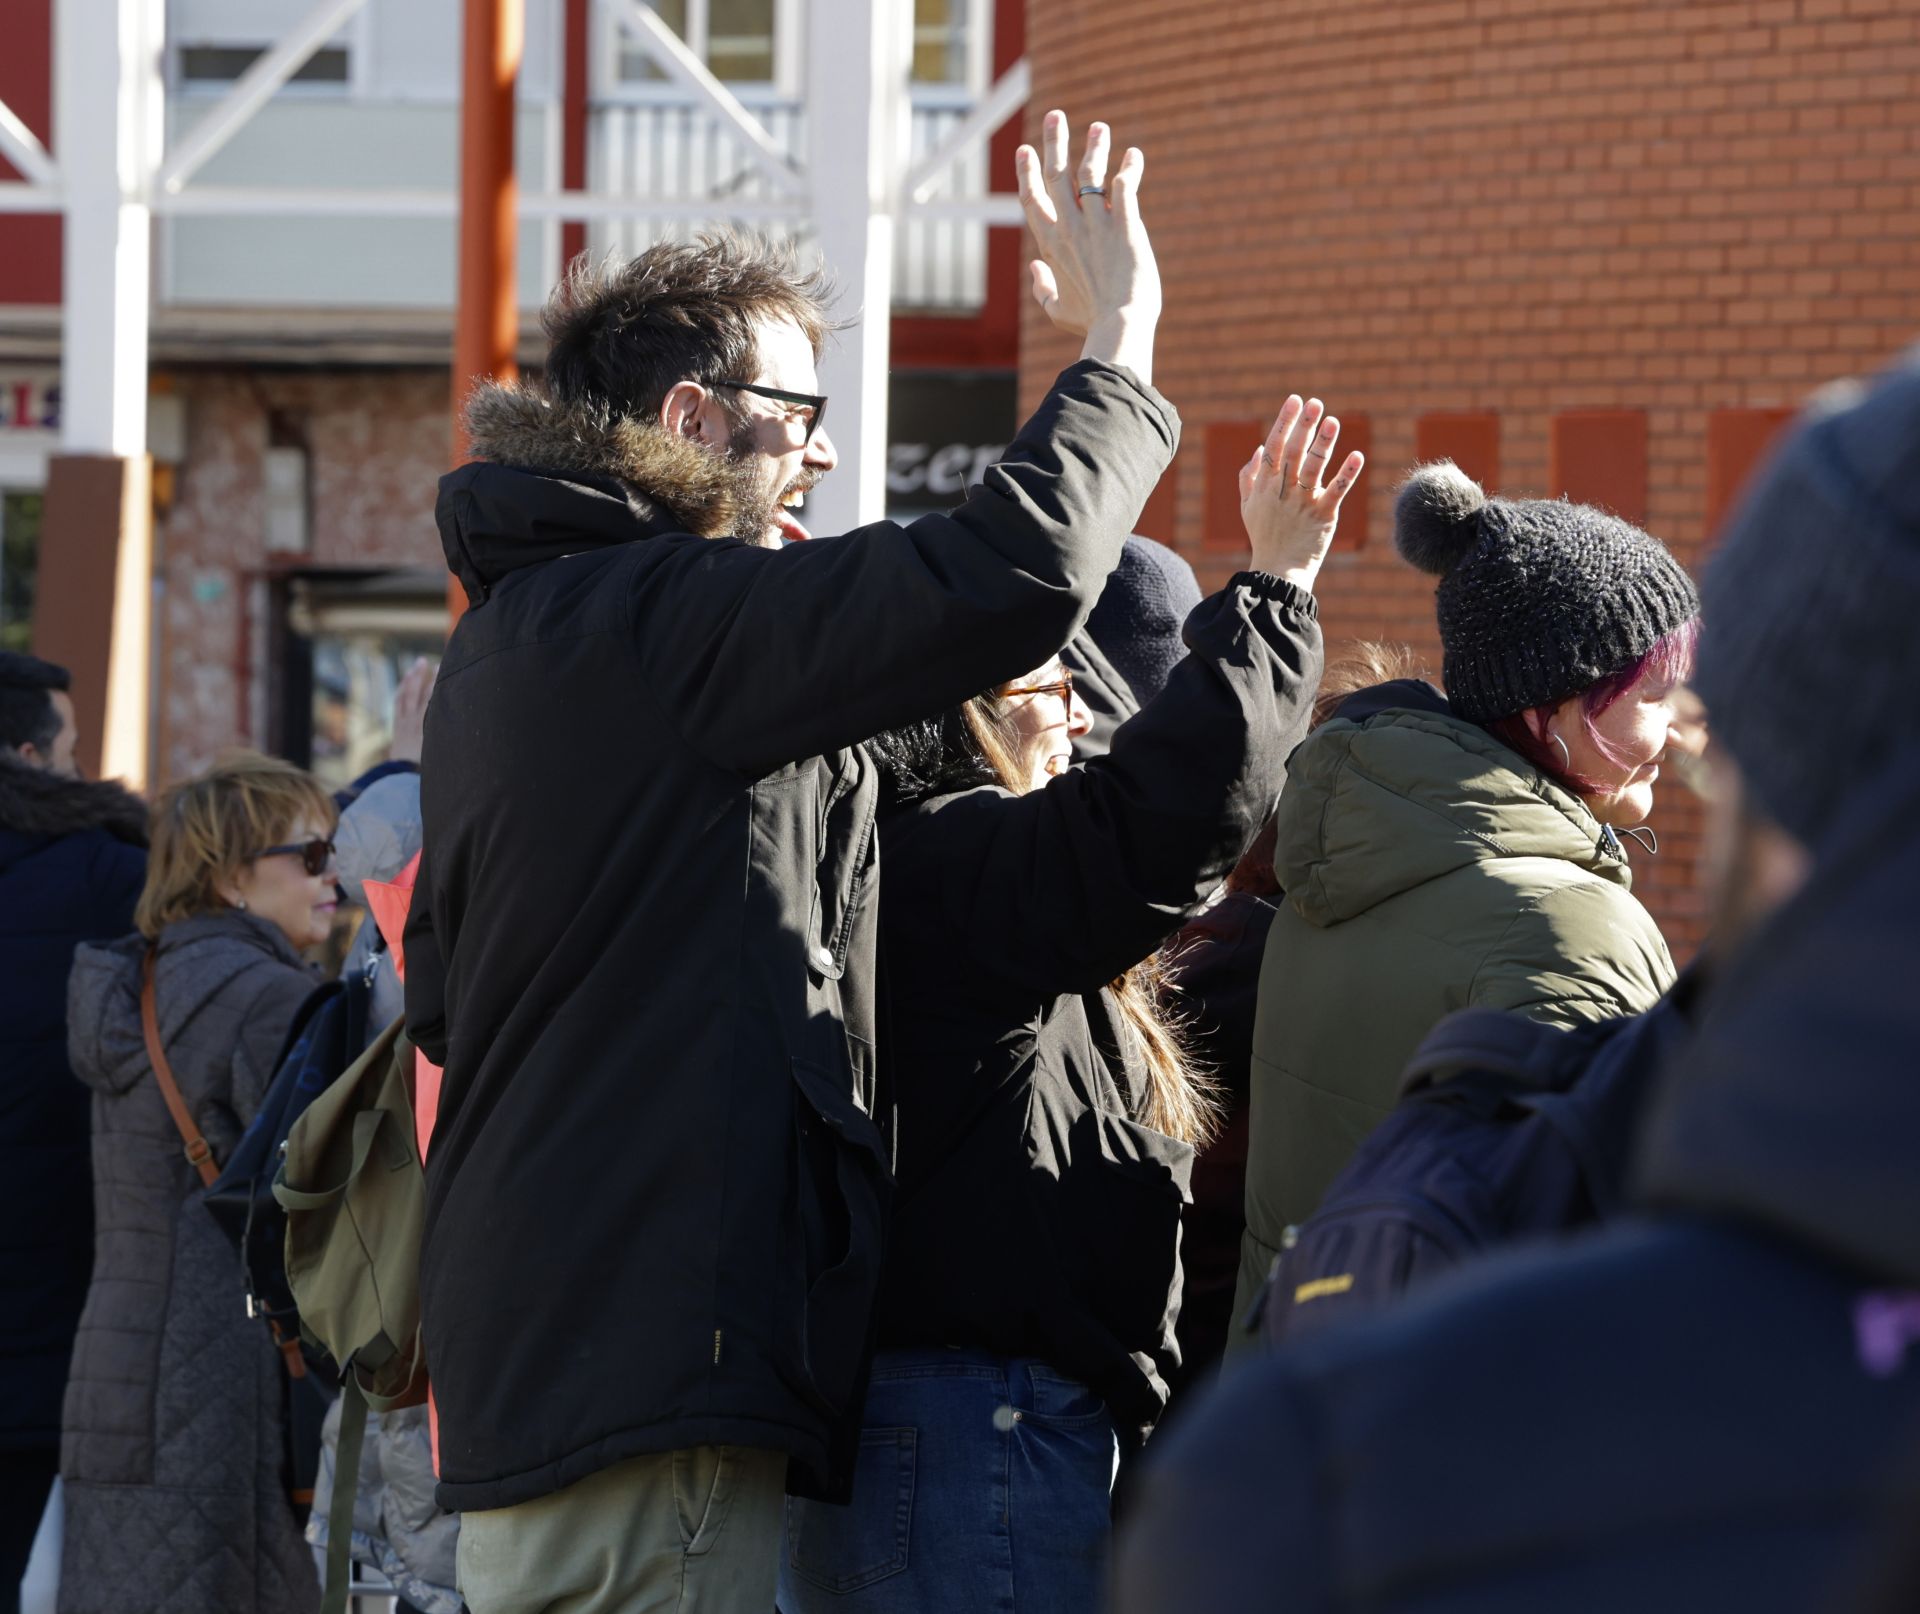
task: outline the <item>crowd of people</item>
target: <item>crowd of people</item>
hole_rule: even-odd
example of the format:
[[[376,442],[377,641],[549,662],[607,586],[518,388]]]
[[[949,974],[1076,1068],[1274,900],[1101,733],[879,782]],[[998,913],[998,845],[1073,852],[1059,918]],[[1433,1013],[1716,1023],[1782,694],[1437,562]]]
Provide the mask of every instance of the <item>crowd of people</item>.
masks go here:
[[[146,803],[79,774],[67,675],[32,656],[0,656],[0,1154],[15,1196],[0,1250],[0,1587],[14,1585],[58,1475],[62,1614],[244,1614],[317,1608],[331,1456],[309,1519],[289,1457],[299,1367],[244,1303],[233,1247],[197,1201],[259,1108],[343,901],[410,871],[404,938],[364,925],[344,967],[439,1071],[419,1279],[433,1404],[372,1418],[350,1548],[425,1614],[665,1609],[920,1614],[1006,1609],[1895,1609],[1920,1583],[1907,1541],[1920,1453],[1915,978],[1920,741],[1906,696],[1920,663],[1920,367],[1820,397],[1743,505],[1700,590],[1656,536],[1588,505],[1491,496],[1449,463],[1419,467],[1397,492],[1395,544],[1435,582],[1440,680],[1392,645],[1325,654],[1314,587],[1364,463],[1320,399],[1290,395],[1239,473],[1248,565],[1207,599],[1177,555],[1131,533],[1180,431],[1151,376],[1161,288],[1138,203],[1144,160],[1052,112],[1018,162],[1040,307],[1084,343],[1000,461],[951,513],[814,541],[797,512],[837,461],[814,368],[831,328],[824,285],[765,244],[725,235],[574,269],[548,308],[542,381],[479,387],[466,409],[476,459],[441,482],[440,534],[469,602],[438,672],[408,675],[390,763],[337,798],[292,764],[238,751]],[[1444,1212],[1467,1158],[1437,1127],[1530,1115],[1550,1087],[1604,1113],[1604,1149],[1569,1131],[1583,1197],[1511,1251]],[[1659,794],[1707,778],[1716,922],[1705,955],[1680,975],[1631,878]],[[1483,1107],[1462,1024],[1522,1039],[1505,1096]],[[1520,1225],[1513,1182],[1475,1180],[1484,1225]],[[1380,1140],[1447,1138],[1415,1181]]]

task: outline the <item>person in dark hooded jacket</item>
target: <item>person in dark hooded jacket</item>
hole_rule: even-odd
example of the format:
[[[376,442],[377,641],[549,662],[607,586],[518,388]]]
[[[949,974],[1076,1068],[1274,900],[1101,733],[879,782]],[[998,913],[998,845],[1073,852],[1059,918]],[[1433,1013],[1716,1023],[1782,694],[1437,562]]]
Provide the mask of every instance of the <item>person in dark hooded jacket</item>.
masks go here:
[[[898,1194],[881,1276],[877,1354],[851,1507],[794,1501],[779,1606],[789,1614],[964,1614],[995,1605],[1072,1613],[1099,1605],[1117,1457],[1137,1453],[1160,1414],[1179,1361],[1173,1330],[1181,1302],[1180,1225],[1195,1148],[1211,1122],[1210,1087],[1189,1068],[1141,965],[1224,877],[1276,798],[1319,680],[1322,645],[1312,586],[1362,455],[1332,465],[1339,423],[1295,395],[1241,479],[1252,564],[1186,619],[1187,655],[1159,694],[1118,730],[1108,756],[1069,766],[1088,714],[1056,661],[939,719],[872,742],[889,791],[878,831],[888,872],[882,898],[881,959],[888,983],[887,1091],[896,1123]]]
[[[92,1265],[93,1227],[87,1095],[67,1063],[67,980],[77,945],[114,938],[130,928],[146,865],[147,812],[144,803],[119,785],[81,779],[72,760],[76,733],[67,670],[30,656],[0,652],[0,1612],[11,1607],[58,1464],[61,1409],[70,1355]]]
[[[1176,442],[1175,414],[1148,383],[1160,287],[1136,204],[1137,152],[1107,174],[1107,136],[1096,124],[1074,174],[1064,117],[1047,115],[1041,157],[1023,147],[1021,187],[1043,256],[1033,269],[1042,305],[1087,344],[957,511],[810,543],[792,508],[836,464],[815,369],[828,330],[818,287],[769,250],[725,237],[580,269],[550,308],[544,389],[481,387],[465,417],[478,459],[443,480],[437,513],[448,560],[468,594],[428,711],[422,777],[424,850],[405,940],[408,1031],[445,1076],[428,1165],[421,1314],[439,1416],[440,1504],[461,1510],[460,1587],[477,1614],[550,1607],[627,1608],[670,1589],[680,1608],[767,1607],[775,1594],[785,1486],[832,1493],[847,1484],[890,1175],[875,1111],[877,779],[861,740],[950,706],[1055,654],[1085,619]]]
[[[1120,1614],[1242,1609],[1689,1614],[1797,1614],[1850,1607],[1870,1570],[1884,1495],[1902,1468],[1920,1413],[1920,1003],[1920,705],[1920,634],[1920,364],[1911,358],[1865,398],[1822,399],[1747,497],[1706,580],[1698,686],[1713,726],[1716,972],[1696,1035],[1672,1060],[1636,1155],[1636,1217],[1574,1243],[1490,1260],[1376,1318],[1328,1330],[1242,1369],[1155,1455],[1115,1579]]]

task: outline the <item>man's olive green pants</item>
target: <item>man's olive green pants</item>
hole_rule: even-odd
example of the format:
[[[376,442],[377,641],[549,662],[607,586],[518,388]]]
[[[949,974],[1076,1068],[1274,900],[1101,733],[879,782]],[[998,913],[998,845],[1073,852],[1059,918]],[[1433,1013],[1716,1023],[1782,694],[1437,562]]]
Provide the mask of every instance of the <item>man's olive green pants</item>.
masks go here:
[[[774,1608],[784,1524],[785,1453],[733,1446],[707,1446],[636,1458],[608,1468],[558,1492],[511,1508],[463,1513],[458,1548],[459,1588],[474,1614],[770,1614]]]

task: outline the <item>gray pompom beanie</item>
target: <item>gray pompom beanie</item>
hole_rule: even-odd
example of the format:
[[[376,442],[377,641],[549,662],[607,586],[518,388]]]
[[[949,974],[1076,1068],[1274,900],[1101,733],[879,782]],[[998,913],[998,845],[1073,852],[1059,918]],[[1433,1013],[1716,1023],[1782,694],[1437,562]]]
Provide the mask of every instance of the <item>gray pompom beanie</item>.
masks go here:
[[[1461,717],[1483,724],[1560,701],[1628,668],[1700,610],[1697,592],[1683,568],[1657,539],[1606,511],[1565,501],[1492,499],[1451,462],[1441,461],[1419,467],[1402,488],[1396,505],[1396,546],[1412,565],[1440,577],[1436,597],[1446,695]]]
[[[1727,747],[1759,805],[1804,846],[1818,848],[1837,809],[1885,769],[1920,752],[1920,467],[1920,349],[1913,349],[1870,390],[1853,383],[1831,388],[1816,398],[1742,500],[1704,577],[1705,612],[1695,685],[1707,704],[1713,743]]]

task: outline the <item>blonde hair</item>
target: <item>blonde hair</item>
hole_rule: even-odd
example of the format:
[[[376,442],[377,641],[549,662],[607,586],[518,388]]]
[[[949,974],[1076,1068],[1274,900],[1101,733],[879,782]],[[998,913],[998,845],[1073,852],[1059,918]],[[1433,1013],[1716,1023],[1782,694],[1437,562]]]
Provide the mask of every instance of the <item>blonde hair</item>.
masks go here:
[[[1124,972],[1108,987],[1117,1012],[1124,1053],[1138,1057],[1147,1074],[1148,1088],[1142,1122],[1157,1131],[1200,1149],[1213,1137],[1224,1115],[1217,1082],[1191,1059],[1180,1041],[1178,1024],[1164,998],[1174,990],[1154,957]],[[998,782],[1013,794],[1026,794],[1032,781],[1020,763],[1018,746],[1004,719],[999,698],[991,693],[968,701],[962,709],[964,725]]]
[[[286,762],[245,749],[223,753],[209,769],[166,790],[154,806],[146,882],[135,912],[135,927],[151,941],[170,923],[227,907],[219,886],[235,877],[261,849],[283,842],[304,817],[321,824],[330,832],[338,817],[331,797],[317,777]]]

